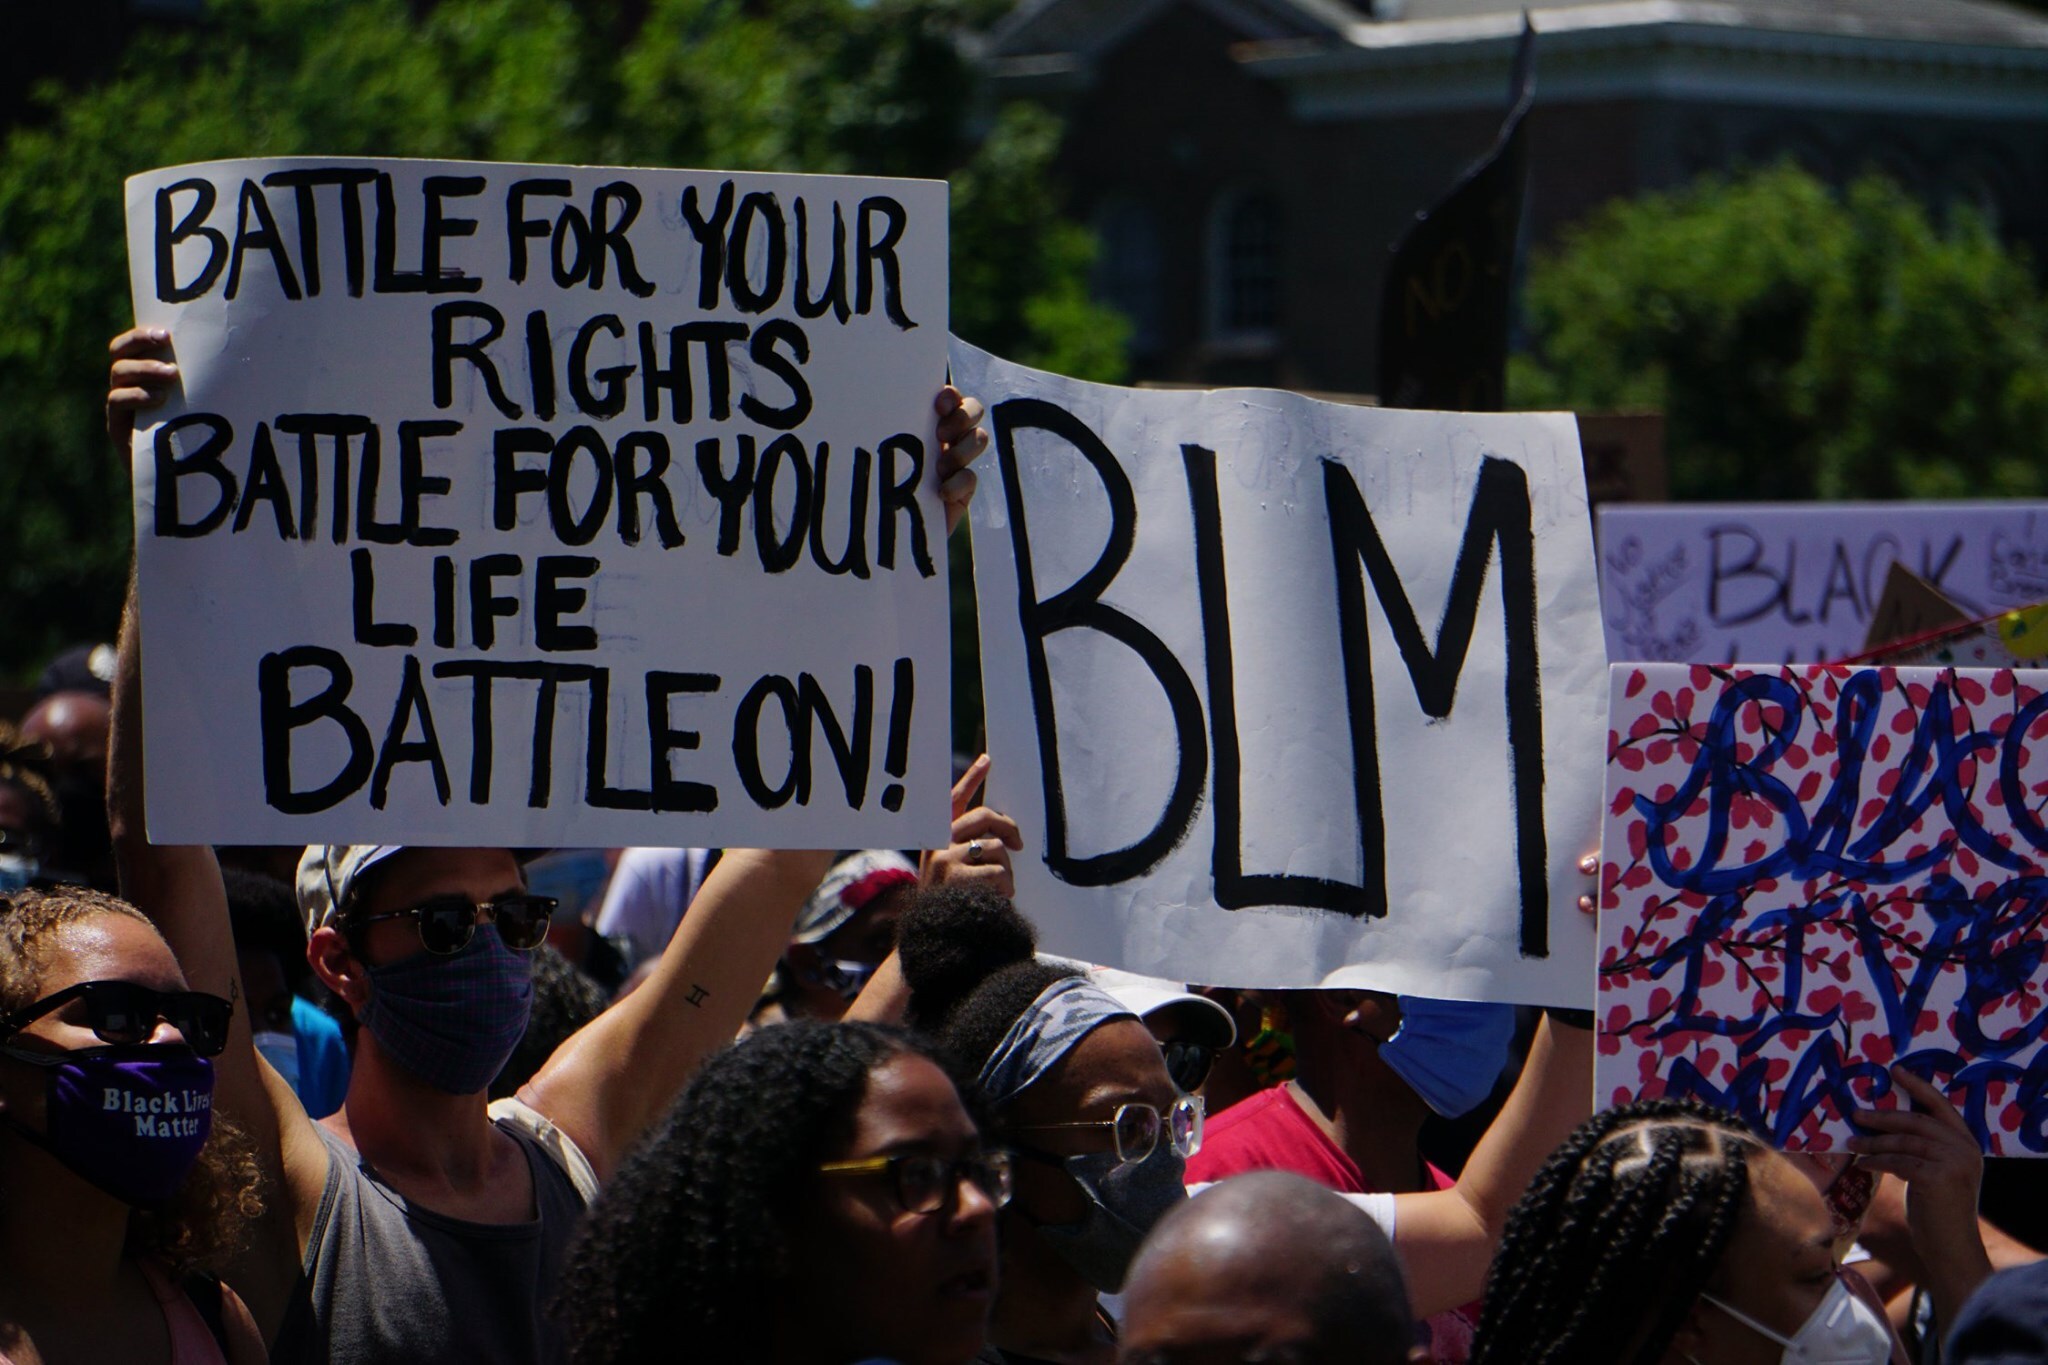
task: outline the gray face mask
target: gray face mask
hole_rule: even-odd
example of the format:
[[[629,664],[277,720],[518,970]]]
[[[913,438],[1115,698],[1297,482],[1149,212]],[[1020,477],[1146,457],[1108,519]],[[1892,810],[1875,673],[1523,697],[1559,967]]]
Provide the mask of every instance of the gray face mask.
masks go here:
[[[1162,1132],[1152,1152],[1142,1161],[1122,1164],[1114,1151],[1068,1156],[1061,1162],[1089,1199],[1089,1209],[1081,1221],[1059,1225],[1037,1225],[1037,1232],[1083,1280],[1104,1294],[1119,1292],[1141,1242],[1157,1221],[1186,1198],[1184,1179],[1185,1162]]]

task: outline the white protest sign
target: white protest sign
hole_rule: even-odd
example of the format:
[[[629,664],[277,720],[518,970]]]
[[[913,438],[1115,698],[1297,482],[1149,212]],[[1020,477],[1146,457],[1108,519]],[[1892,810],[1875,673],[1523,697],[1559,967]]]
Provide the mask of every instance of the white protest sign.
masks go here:
[[[1016,860],[1017,904],[1039,924],[1045,950],[1180,980],[1265,987],[1351,986],[1447,997],[1585,1006],[1592,999],[1593,924],[1576,907],[1578,859],[1597,845],[1605,683],[1586,493],[1572,418],[1559,415],[1468,415],[1367,409],[1267,391],[1138,392],[1082,383],[1011,365],[954,342],[954,382],[988,401],[993,445],[972,514],[989,748],[995,762],[991,801],[1020,820],[1027,848]]]
[[[2048,599],[2048,502],[1977,503],[1604,505],[1598,511],[1602,599],[1612,659],[1706,663],[1835,661],[1860,654],[1893,562],[1915,572],[1974,618]]]
[[[159,842],[603,845],[915,846],[944,838],[949,764],[947,597],[933,397],[943,381],[947,327],[945,186],[934,182],[469,163],[304,159],[207,163],[137,175],[126,186],[136,320],[170,328],[182,386],[135,438],[136,522],[143,622],[149,833]]]

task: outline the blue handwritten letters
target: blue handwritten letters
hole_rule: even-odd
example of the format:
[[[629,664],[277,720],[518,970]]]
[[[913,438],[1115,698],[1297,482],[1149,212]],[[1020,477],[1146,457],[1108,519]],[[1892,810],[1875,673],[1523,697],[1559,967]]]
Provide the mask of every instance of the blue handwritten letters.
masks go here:
[[[1657,664],[1613,666],[1601,894],[1599,1093],[1604,1103],[1657,1094],[1694,1096],[1734,1109],[1785,1148],[1829,1149],[1851,1134],[1848,1111],[1896,1103],[1889,1067],[1901,1065],[1941,1086],[1991,1154],[2048,1153],[2048,1008],[2048,820],[2048,672],[1796,666],[1773,670]]]

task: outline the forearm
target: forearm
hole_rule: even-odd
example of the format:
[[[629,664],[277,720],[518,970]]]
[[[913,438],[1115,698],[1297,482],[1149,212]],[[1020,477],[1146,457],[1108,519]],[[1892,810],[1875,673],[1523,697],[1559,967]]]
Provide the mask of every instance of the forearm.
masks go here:
[[[671,1104],[704,1058],[736,1037],[787,942],[796,913],[829,866],[830,853],[733,850],[726,854],[698,894],[647,983],[563,1044],[522,1092],[524,1098],[574,1138],[603,1178],[652,1122]]]
[[[1969,1222],[1937,1234],[1916,1233],[1914,1241],[1924,1274],[1921,1284],[1931,1298],[1936,1320],[1944,1332],[1954,1323],[1967,1300],[1994,1270],[1973,1216]]]
[[[122,893],[154,922],[171,947],[192,988],[240,999],[237,961],[217,859],[207,846],[155,846],[146,837],[144,747],[139,618],[135,578],[131,571],[128,597],[123,615],[111,709],[107,793],[108,817]],[[246,1023],[245,1011],[237,1010],[237,1022]]]
[[[1592,1113],[1593,1031],[1560,1024],[1547,1013],[1539,1023],[1523,1073],[1503,1110],[1478,1143],[1455,1189],[1483,1222],[1496,1243],[1504,1231],[1509,1212],[1555,1148]]]
[[[893,950],[876,970],[844,1016],[847,1021],[898,1024],[902,1023],[908,1012],[910,987],[902,972],[899,955]]]

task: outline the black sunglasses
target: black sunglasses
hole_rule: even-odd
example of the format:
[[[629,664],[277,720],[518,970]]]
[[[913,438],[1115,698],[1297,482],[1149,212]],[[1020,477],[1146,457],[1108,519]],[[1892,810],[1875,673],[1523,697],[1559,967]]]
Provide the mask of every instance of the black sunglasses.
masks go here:
[[[188,991],[164,992],[127,981],[92,981],[75,984],[0,1018],[0,1038],[11,1037],[36,1020],[53,1013],[76,998],[85,1001],[86,1023],[103,1042],[116,1045],[146,1044],[160,1020],[176,1027],[195,1054],[216,1057],[225,1048],[233,1005],[227,1000],[208,993]]]
[[[427,951],[444,956],[459,952],[471,942],[479,919],[487,915],[496,923],[500,937],[507,947],[520,951],[534,950],[545,938],[551,917],[558,905],[557,898],[516,891],[479,904],[455,892],[433,897],[417,905],[396,911],[351,917],[352,926],[365,926],[385,919],[412,918],[422,944]]]
[[[1180,1039],[1173,1039],[1161,1045],[1169,1075],[1181,1092],[1191,1094],[1203,1084],[1213,1065],[1215,1050],[1210,1044]]]

